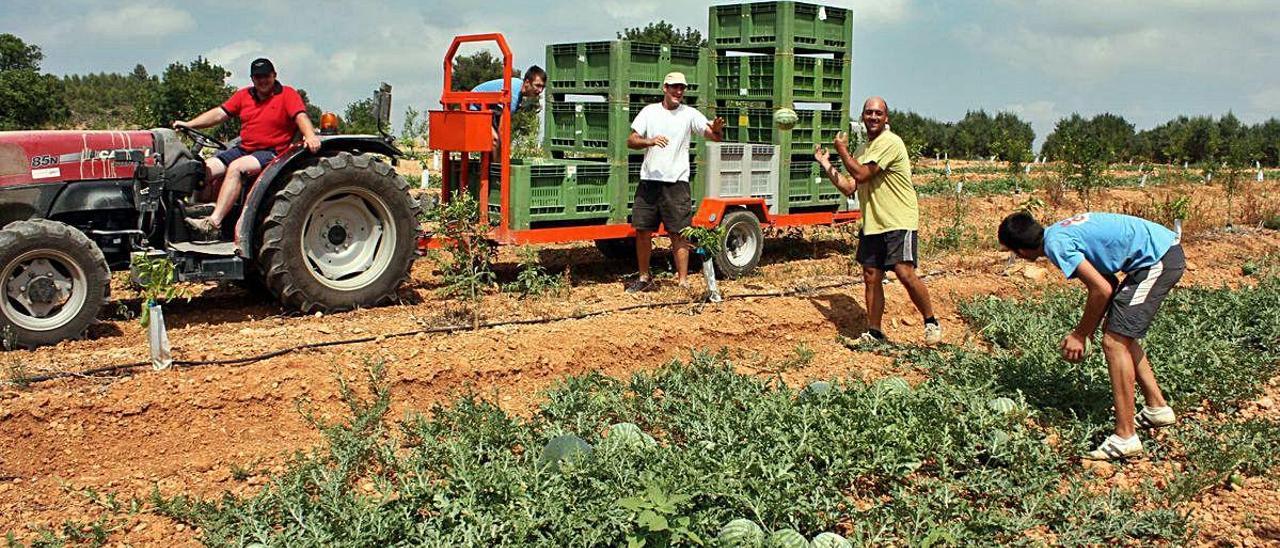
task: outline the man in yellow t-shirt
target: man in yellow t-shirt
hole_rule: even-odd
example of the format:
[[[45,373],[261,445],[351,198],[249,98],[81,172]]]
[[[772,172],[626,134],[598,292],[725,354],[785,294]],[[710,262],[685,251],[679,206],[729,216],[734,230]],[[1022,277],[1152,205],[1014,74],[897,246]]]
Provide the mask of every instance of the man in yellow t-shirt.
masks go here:
[[[933,314],[927,288],[917,274],[919,209],[911,175],[910,159],[902,139],[888,129],[889,114],[886,102],[881,97],[871,97],[864,103],[862,118],[870,141],[854,155],[849,153],[847,133],[839,132],[833,145],[851,176],[844,175],[831,163],[828,152],[822,148],[815,149],[815,158],[836,187],[847,196],[856,192],[861,206],[863,224],[856,258],[863,267],[868,331],[858,339],[863,342],[883,341],[882,320],[884,308],[883,282],[886,271],[892,270],[907,290],[913,302],[924,318],[924,337],[926,344],[936,344],[942,340],[942,330]]]

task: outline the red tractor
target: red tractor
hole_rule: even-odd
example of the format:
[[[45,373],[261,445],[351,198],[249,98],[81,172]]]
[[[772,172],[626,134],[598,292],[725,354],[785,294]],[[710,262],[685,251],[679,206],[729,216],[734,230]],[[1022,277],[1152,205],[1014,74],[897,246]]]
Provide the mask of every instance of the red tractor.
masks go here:
[[[298,142],[270,163],[244,191],[238,217],[223,225],[233,230],[216,242],[193,242],[182,218],[190,197],[202,185],[206,171],[200,152],[205,148],[225,149],[228,145],[196,130],[155,129],[148,131],[38,131],[0,132],[0,327],[7,343],[30,348],[82,336],[108,298],[110,271],[129,268],[134,252],[171,259],[180,281],[231,280],[263,288],[287,307],[304,313],[339,311],[393,301],[414,260],[419,207],[393,166],[402,154],[387,135],[321,135],[321,150],[313,155]],[[376,107],[381,128],[386,126],[390,111],[390,87],[385,85],[377,94]],[[195,143],[190,149],[178,136],[181,131]]]

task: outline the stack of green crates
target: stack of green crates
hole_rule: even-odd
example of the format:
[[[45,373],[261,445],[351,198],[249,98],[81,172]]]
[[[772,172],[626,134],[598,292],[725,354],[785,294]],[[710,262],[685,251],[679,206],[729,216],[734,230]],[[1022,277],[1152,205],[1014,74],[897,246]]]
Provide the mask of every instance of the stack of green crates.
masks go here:
[[[543,146],[557,159],[591,161],[610,167],[612,181],[618,185],[610,190],[613,200],[607,222],[626,222],[631,210],[643,154],[626,147],[632,121],[642,108],[662,100],[662,79],[671,71],[684,72],[689,83],[684,99],[684,103],[700,109],[710,95],[714,56],[709,48],[618,40],[613,41],[554,44],[547,47],[548,82]],[[691,148],[691,174],[695,195],[702,186],[696,177],[699,145]]]
[[[779,172],[788,179],[780,182],[779,212],[791,212],[838,209],[846,202],[828,181],[819,178],[811,155],[815,145],[830,146],[837,132],[849,130],[851,95],[852,13],[845,8],[789,1],[775,1],[711,6],[709,41],[716,51],[713,72],[715,111],[726,120],[726,142],[778,144],[784,152]],[[792,130],[779,130],[773,126],[773,111],[783,107],[795,109],[800,119]]]

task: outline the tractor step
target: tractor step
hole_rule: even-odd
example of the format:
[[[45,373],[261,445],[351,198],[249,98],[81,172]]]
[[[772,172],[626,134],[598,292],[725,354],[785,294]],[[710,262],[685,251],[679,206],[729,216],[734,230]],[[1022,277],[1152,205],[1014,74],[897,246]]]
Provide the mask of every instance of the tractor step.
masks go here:
[[[170,246],[173,250],[185,254],[194,254],[210,256],[235,256],[236,252],[236,247],[234,242],[212,242],[208,243],[182,242],[171,243]]]
[[[199,243],[181,242],[170,244],[174,263],[180,281],[186,282],[228,280],[240,280],[245,278],[245,262],[237,255],[234,242]]]

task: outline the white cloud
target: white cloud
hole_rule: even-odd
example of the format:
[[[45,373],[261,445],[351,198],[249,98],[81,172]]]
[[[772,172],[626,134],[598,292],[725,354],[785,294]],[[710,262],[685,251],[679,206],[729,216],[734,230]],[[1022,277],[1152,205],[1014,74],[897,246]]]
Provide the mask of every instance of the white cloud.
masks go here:
[[[1037,147],[1053,129],[1057,121],[1063,117],[1063,113],[1059,111],[1055,102],[1048,100],[1039,100],[1030,102],[1009,104],[998,110],[1013,113],[1031,124],[1036,135],[1036,141]]]
[[[1003,0],[1004,10],[952,32],[959,40],[985,56],[1014,67],[1038,71],[1072,85],[1088,87],[1135,70],[1208,77],[1227,77],[1246,65],[1264,68],[1275,56],[1241,52],[1273,51],[1280,31],[1280,13],[1271,1],[1243,0],[1236,2],[1215,2],[1196,0],[1137,0],[1121,3],[1104,0],[1083,0],[1071,2]]]
[[[605,0],[599,4],[608,16],[615,19],[630,19],[648,17],[652,16],[658,13],[659,9],[658,3],[654,1],[630,0]]]
[[[896,23],[909,18],[914,10],[911,0],[856,0],[852,2],[852,7],[855,19],[855,25],[881,23]],[[847,1],[845,2],[833,2],[837,5],[851,3]]]
[[[1280,111],[1280,85],[1254,93],[1249,96],[1250,104],[1255,110],[1272,115]]]
[[[144,4],[134,4],[118,8],[94,10],[85,15],[80,26],[89,34],[107,39],[151,39],[167,37],[195,29],[196,25],[195,19],[190,13],[173,7]]]

